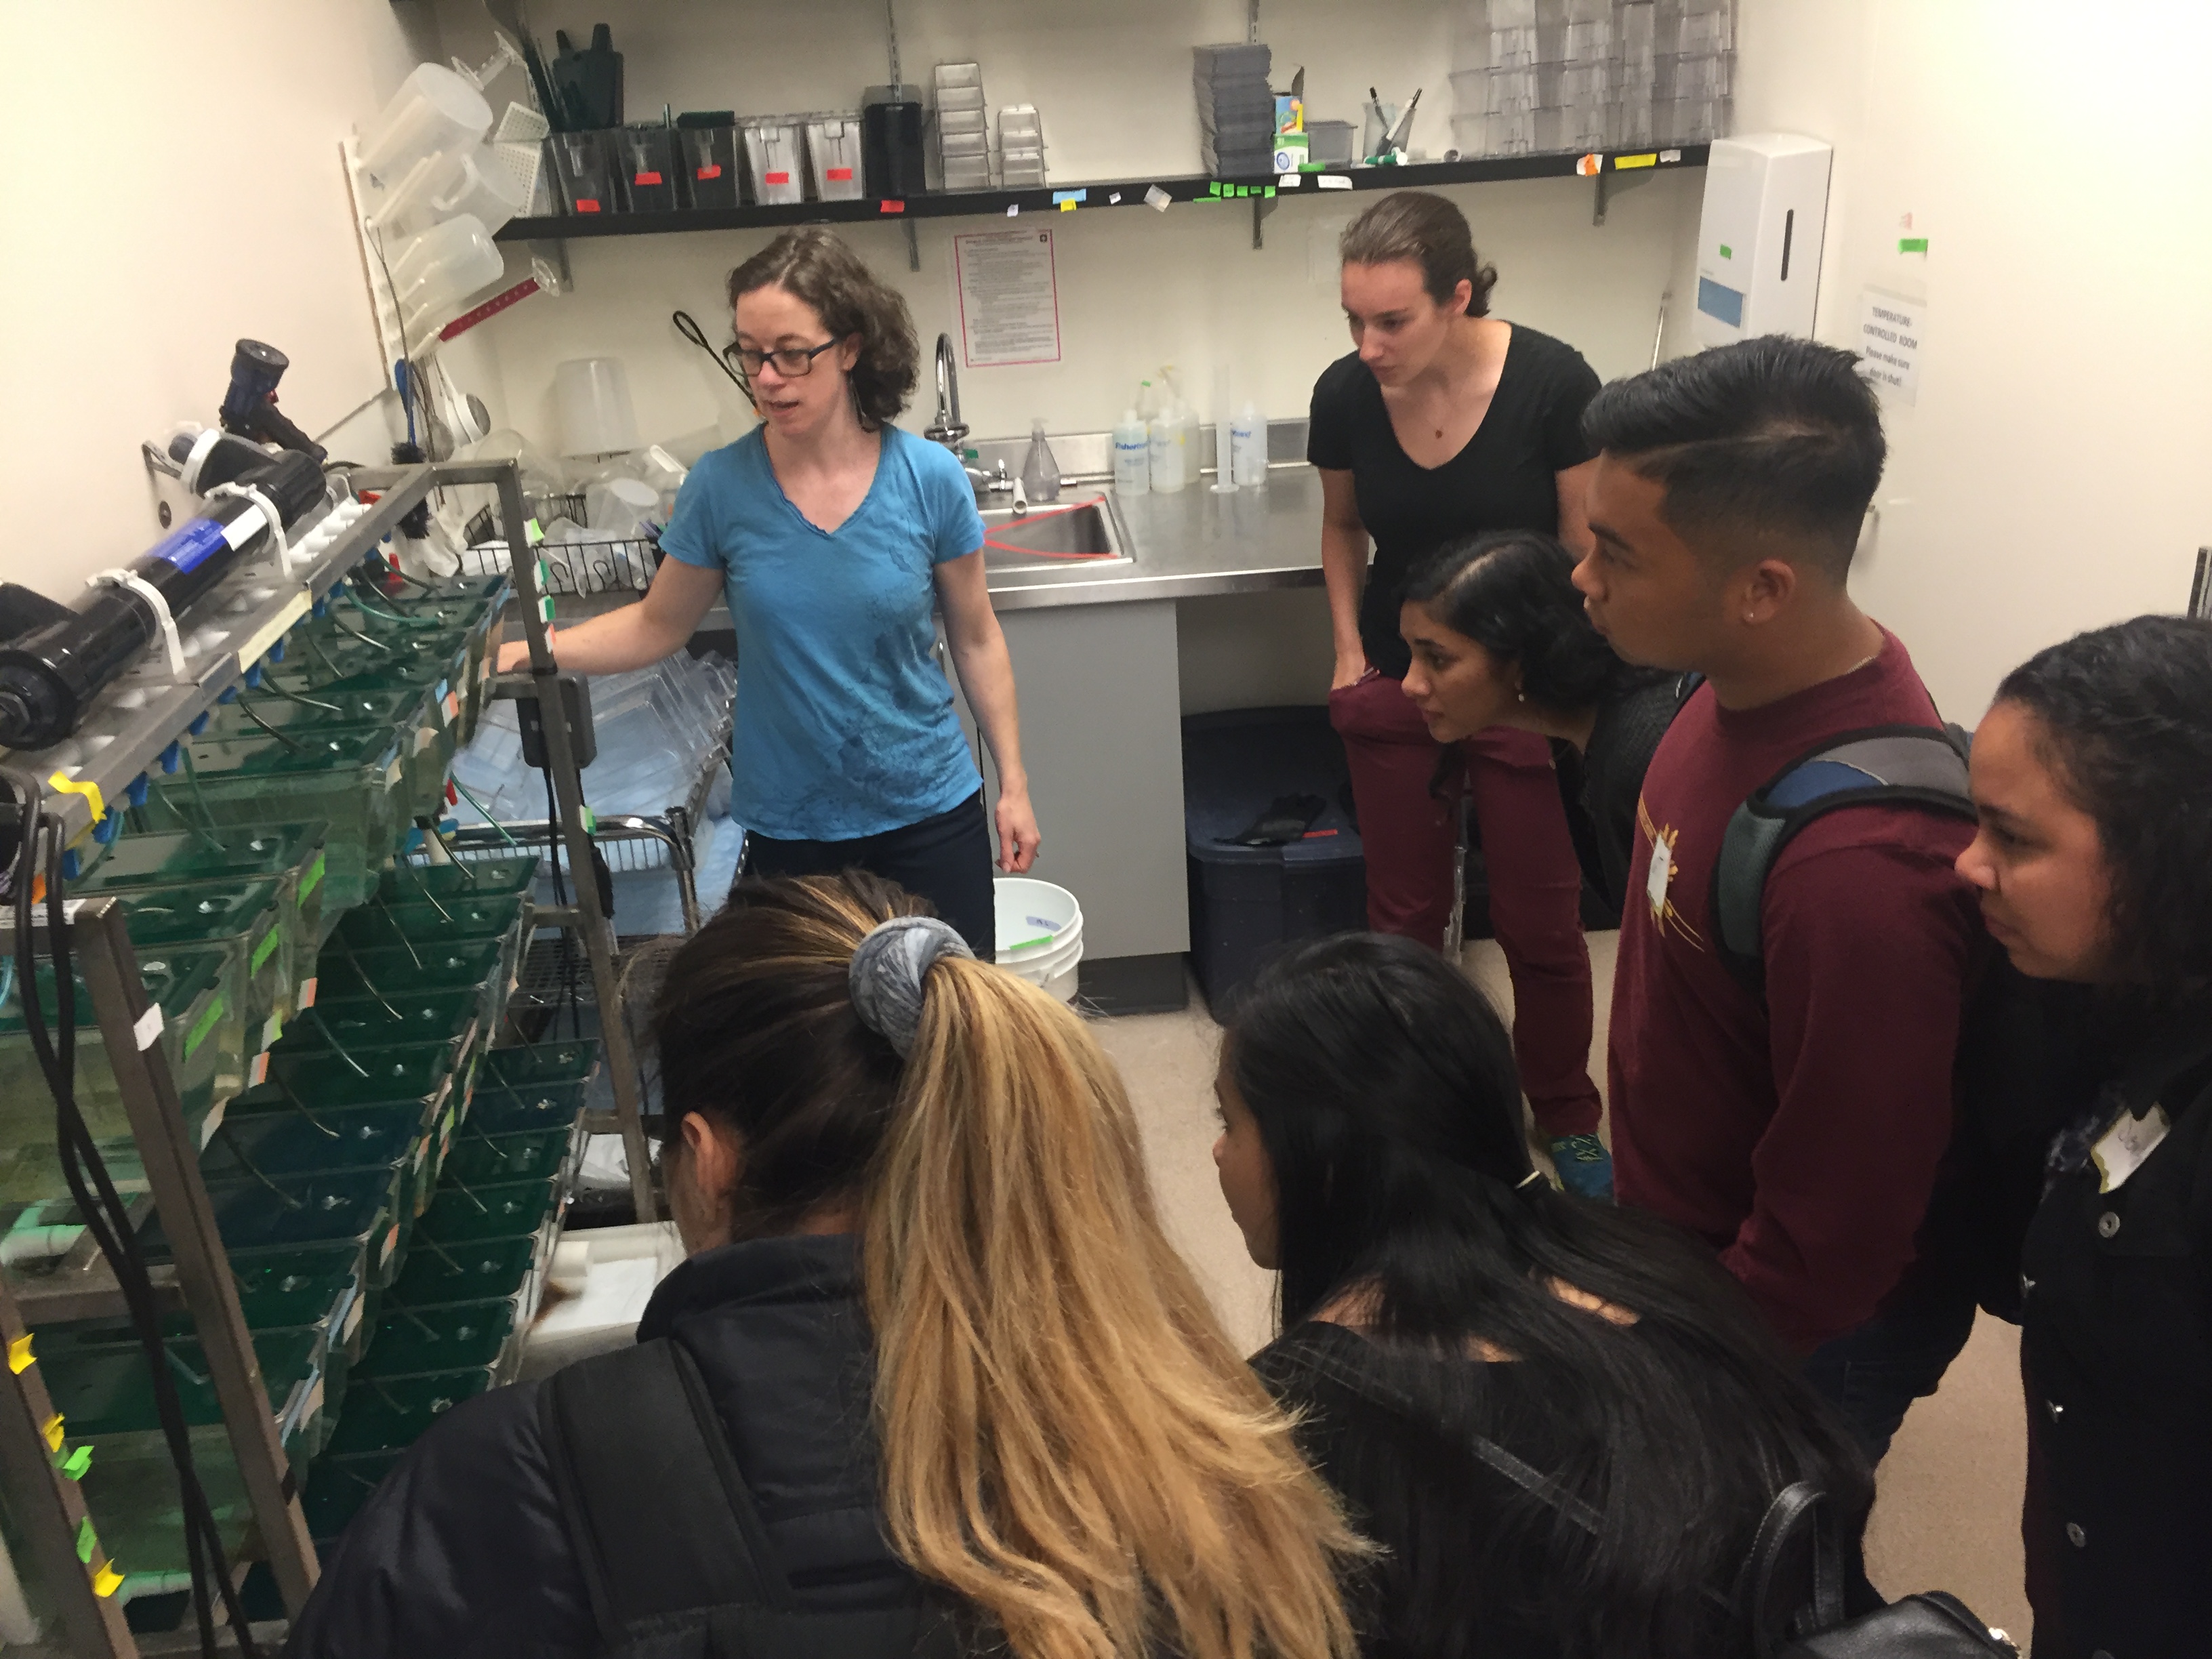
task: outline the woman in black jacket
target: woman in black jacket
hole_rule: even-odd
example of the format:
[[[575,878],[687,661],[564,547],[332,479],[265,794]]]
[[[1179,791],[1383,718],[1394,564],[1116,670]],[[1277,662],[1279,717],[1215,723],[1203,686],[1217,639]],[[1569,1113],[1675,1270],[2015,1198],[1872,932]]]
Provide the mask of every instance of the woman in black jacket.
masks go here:
[[[1623,905],[1644,774],[1680,702],[1680,676],[1631,666],[1618,657],[1590,623],[1571,577],[1575,558],[1555,538],[1538,532],[1509,530],[1449,542],[1416,571],[1405,589],[1400,626],[1413,660],[1401,684],[1437,741],[1449,744],[1496,726],[1535,732],[1549,738],[1571,830],[1585,874],[1616,916]]]
[[[1496,1013],[1459,970],[1410,940],[1354,933],[1310,944],[1288,954],[1239,1000],[1215,1084],[1224,1128],[1214,1152],[1225,1197],[1256,1263],[1280,1269],[1281,1336],[1254,1360],[1271,1391],[1298,1413],[1308,1451],[1384,1553],[1364,1566],[1352,1595],[1365,1654],[1382,1659],[1741,1659],[1749,1642],[1730,1605],[1736,1575],[1771,1498],[1788,1484],[1811,1480],[1832,1495],[1852,1563],[1873,1488],[1850,1436],[1809,1390],[1740,1288],[1699,1245],[1650,1218],[1558,1193],[1531,1166],[1511,1047]]]
[[[890,883],[854,871],[840,877],[749,883],[672,961],[655,1009],[669,1198],[690,1257],[658,1288],[631,1349],[460,1404],[408,1455],[349,1527],[291,1636],[291,1655],[549,1659],[604,1653],[991,1651],[1019,1659],[1135,1659],[1163,1650],[1194,1659],[1346,1659],[1352,1644],[1332,1565],[1358,1547],[1157,1223],[1127,1094],[1079,1019],[1043,992],[972,957],[957,933]]]
[[[2212,622],[2147,616],[2081,635],[2039,653],[2007,677],[1974,738],[1971,776],[1982,828],[1957,867],[1978,888],[1990,932],[2026,975],[2094,987],[2107,1079],[2051,1146],[2044,1198],[2028,1231],[2022,1271],[2022,1358],[2029,1435],[2029,1483],[2023,1522],[2038,1659],[2140,1658],[2212,1650]]]

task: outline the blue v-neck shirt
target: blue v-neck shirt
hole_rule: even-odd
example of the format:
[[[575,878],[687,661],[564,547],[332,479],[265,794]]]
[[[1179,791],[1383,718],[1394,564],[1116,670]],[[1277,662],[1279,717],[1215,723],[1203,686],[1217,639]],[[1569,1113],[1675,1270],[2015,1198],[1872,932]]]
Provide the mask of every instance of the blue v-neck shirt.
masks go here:
[[[986,533],[963,466],[948,451],[887,424],[875,477],[860,506],[833,532],[816,528],[789,502],[773,472],[761,429],[704,457],[688,477],[659,544],[662,553],[690,565],[721,570],[738,643],[737,710],[732,740],[732,816],[749,830],[777,840],[849,841],[905,826],[956,807],[981,786],[958,722],[949,683],[933,655],[934,567],[980,549]]]

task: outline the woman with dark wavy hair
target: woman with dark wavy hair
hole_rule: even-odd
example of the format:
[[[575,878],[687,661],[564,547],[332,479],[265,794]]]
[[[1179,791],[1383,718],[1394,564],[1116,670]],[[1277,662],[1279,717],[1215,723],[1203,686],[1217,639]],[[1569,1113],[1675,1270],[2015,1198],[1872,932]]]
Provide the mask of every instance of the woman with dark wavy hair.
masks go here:
[[[1404,938],[1349,933],[1303,945],[1271,967],[1239,1000],[1225,1034],[1216,1087],[1224,1127],[1214,1154],[1225,1200],[1256,1263],[1279,1269],[1282,1334],[1253,1362],[1268,1388],[1297,1414],[1308,1453],[1382,1552],[1358,1569],[1352,1597],[1369,1659],[1749,1659],[1749,1639],[1730,1602],[1735,1577],[1775,1492],[1797,1480],[1814,1480],[1833,1498],[1848,1558],[1854,1560],[1873,1486],[1856,1443],[1811,1390],[1741,1289],[1700,1243],[1644,1213],[1586,1202],[1554,1189],[1531,1164],[1513,1051],[1497,1013],[1455,966]]]
[[[1449,542],[1413,574],[1404,591],[1399,629],[1412,659],[1402,686],[1437,742],[1452,745],[1492,727],[1534,732],[1549,739],[1572,835],[1587,877],[1616,913],[1624,901],[1642,778],[1677,706],[1679,678],[1624,663],[1591,624],[1571,576],[1576,559],[1556,538],[1537,531],[1504,531]]]
[[[1971,777],[1981,827],[1957,867],[1978,890],[1988,929],[2023,974],[2091,987],[2109,1056],[2104,1084],[2051,1146],[2044,1198],[2028,1231],[2022,1269],[2022,1358],[2031,1454],[2024,1527],[2038,1659],[2203,1652],[2212,1627],[2212,622],[2146,616],[2081,635],[2040,653],[2006,678],[1973,742]]]
[[[643,601],[561,631],[554,650],[562,667],[596,674],[641,667],[681,649],[714,599],[725,596],[738,641],[739,719],[733,732],[732,816],[747,830],[744,872],[769,878],[867,869],[928,898],[981,956],[994,950],[992,852],[979,773],[934,653],[933,611],[941,608],[954,665],[997,768],[999,868],[1028,870],[1041,844],[1022,761],[1013,671],[986,587],[983,526],[963,465],[948,452],[893,425],[917,382],[918,346],[907,303],[827,229],[787,231],[734,270],[727,279],[739,362],[762,425],[692,469],[659,544],[664,557]],[[502,671],[523,660],[520,642],[502,648]]]

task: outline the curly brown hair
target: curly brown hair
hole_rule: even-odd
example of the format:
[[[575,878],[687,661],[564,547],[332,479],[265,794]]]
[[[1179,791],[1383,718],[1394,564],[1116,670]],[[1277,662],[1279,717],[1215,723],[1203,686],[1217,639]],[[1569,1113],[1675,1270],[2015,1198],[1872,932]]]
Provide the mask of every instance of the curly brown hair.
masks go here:
[[[787,231],[730,272],[726,295],[732,309],[741,295],[772,285],[781,287],[813,308],[833,338],[860,337],[860,352],[848,377],[860,423],[872,431],[894,420],[903,410],[918,380],[919,346],[910,313],[903,296],[880,281],[846,244],[825,228],[809,227]]]

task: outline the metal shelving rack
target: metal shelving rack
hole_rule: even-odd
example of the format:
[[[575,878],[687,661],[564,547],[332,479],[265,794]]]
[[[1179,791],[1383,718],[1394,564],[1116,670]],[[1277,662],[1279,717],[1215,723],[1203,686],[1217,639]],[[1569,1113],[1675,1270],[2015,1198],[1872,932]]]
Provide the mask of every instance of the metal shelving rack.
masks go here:
[[[436,464],[352,477],[356,488],[381,491],[373,505],[336,508],[338,530],[319,553],[289,570],[266,558],[234,571],[184,619],[196,645],[185,680],[172,680],[161,653],[103,692],[79,730],[99,742],[67,741],[40,753],[9,752],[10,766],[44,781],[43,809],[66,843],[76,841],[186,733],[187,726],[237,684],[435,488],[486,484],[496,489],[531,657],[530,682],[542,688],[555,676],[517,467],[513,464]],[[153,1270],[158,1304],[190,1311],[252,1507],[257,1533],[288,1612],[297,1615],[319,1569],[200,1170],[198,1141],[189,1131],[137,969],[121,901],[98,895],[69,903],[66,925],[174,1263]],[[96,1255],[40,1278],[0,1273],[0,1339],[9,1346],[0,1394],[0,1476],[71,1654],[130,1659],[145,1650],[128,1629],[107,1558],[93,1538],[81,1492],[54,1456],[64,1436],[27,1337],[33,1322],[125,1316],[128,1311],[112,1268]],[[616,1102],[613,1125],[624,1137],[639,1219],[658,1218],[610,924],[593,904],[538,908],[538,921],[568,927],[582,940],[598,1005],[617,1014],[602,1023]],[[544,723],[562,839],[573,868],[590,868],[590,842],[564,705],[550,696]],[[13,915],[0,912],[0,948],[13,951]],[[34,925],[44,942],[46,909]]]

